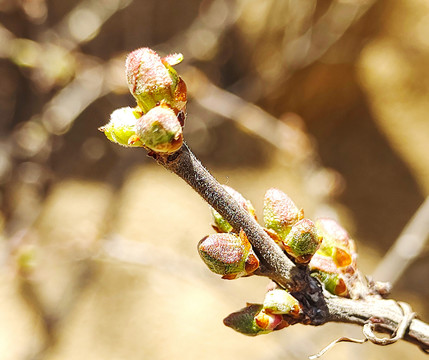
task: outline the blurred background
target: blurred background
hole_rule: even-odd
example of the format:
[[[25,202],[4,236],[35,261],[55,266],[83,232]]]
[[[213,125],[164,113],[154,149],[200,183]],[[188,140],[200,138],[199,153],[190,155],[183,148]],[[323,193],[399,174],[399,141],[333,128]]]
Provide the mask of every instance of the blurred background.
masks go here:
[[[305,359],[339,336],[362,337],[360,328],[333,323],[319,328],[298,325],[258,338],[248,338],[223,326],[222,318],[251,302],[262,302],[268,280],[256,277],[224,282],[205,268],[196,251],[197,240],[212,232],[209,208],[183,181],[156,165],[142,149],[125,149],[108,142],[97,129],[108,121],[110,112],[121,106],[135,106],[126,86],[123,66],[127,51],[147,45],[162,54],[182,52],[186,60],[176,68],[188,85],[189,97],[185,136],[191,148],[221,183],[234,187],[253,202],[260,218],[264,193],[272,186],[287,192],[309,217],[327,216],[339,219],[357,242],[362,272],[396,282],[391,296],[410,303],[425,321],[429,321],[428,245],[414,243],[400,249],[414,259],[405,271],[379,264],[429,193],[429,3],[424,0],[195,0],[180,1],[128,0],[0,0],[0,359],[32,359]],[[339,344],[324,357],[328,359],[422,358],[423,352],[403,342],[388,346]]]

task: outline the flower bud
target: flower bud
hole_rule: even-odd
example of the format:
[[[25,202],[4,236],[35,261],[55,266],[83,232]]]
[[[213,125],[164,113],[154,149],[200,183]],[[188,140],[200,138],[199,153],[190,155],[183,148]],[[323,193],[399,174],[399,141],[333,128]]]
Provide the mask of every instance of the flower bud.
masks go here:
[[[354,241],[349,236],[346,230],[343,229],[335,220],[326,218],[321,218],[316,221],[316,226],[323,239],[322,243],[318,252],[323,255],[332,257],[338,267],[346,267],[352,265],[356,257],[356,251]]]
[[[126,74],[129,88],[131,93],[135,98],[139,106],[145,114],[151,109],[161,103],[165,103],[172,107],[176,114],[180,111],[184,111],[186,104],[186,86],[172,66],[177,64],[182,61],[183,57],[181,54],[174,54],[161,59],[159,55],[154,51],[148,48],[140,48],[130,53],[126,60]]]
[[[178,120],[176,115],[172,109],[166,106],[156,106],[140,118],[137,122],[135,129],[138,139],[144,146],[156,152],[163,153],[172,153],[178,150],[183,145],[183,139],[182,128]]]
[[[325,271],[323,272],[332,273],[341,273],[341,271],[336,265],[334,261],[331,257],[323,255],[318,252],[314,254],[309,264],[309,267],[311,271],[316,270]]]
[[[226,185],[222,185],[225,190],[233,197],[236,202],[254,218],[256,219],[255,210],[253,206],[250,201],[244,198],[239,192],[232,188]],[[213,218],[215,223],[214,227],[217,232],[225,232],[225,233],[233,231],[233,227],[215,210],[211,208]]]
[[[266,311],[266,309],[262,309],[255,317],[254,319],[257,326],[266,331],[271,331],[275,330],[277,326],[279,326],[283,319],[283,318],[280,314],[276,314]]]
[[[263,306],[259,304],[248,304],[248,306],[236,312],[231,314],[223,320],[225,325],[245,335],[252,336],[269,333],[273,331],[282,321],[282,316],[278,315],[265,313],[263,310]]]
[[[235,279],[239,277],[251,275],[259,266],[259,261],[253,251],[251,245],[243,231],[240,231],[240,235],[232,233],[220,233],[207,236],[198,243],[198,250],[202,259],[212,272],[219,274],[225,279]]]
[[[130,146],[139,147],[143,146],[141,142],[136,138],[136,131],[135,127],[137,120],[142,115],[137,110],[129,107],[124,107],[114,111],[110,116],[110,122],[104,126],[98,129],[103,132],[109,140],[123,146]]]
[[[317,231],[315,224],[310,219],[303,219],[293,225],[289,233],[283,241],[283,246],[286,252],[295,259],[295,262],[305,264],[309,262],[319,247],[322,240]]]
[[[312,272],[312,275],[320,280],[328,291],[335,295],[347,297],[349,293],[345,279],[341,269],[337,267],[335,261],[331,257],[322,255],[317,252],[312,258],[310,264],[309,262],[309,267]]]
[[[279,190],[272,188],[266,192],[264,200],[264,221],[265,227],[276,232],[281,239],[284,240],[295,223],[303,218],[303,210],[298,209],[291,199],[286,194]]]
[[[298,300],[293,297],[290,293],[285,290],[281,289],[275,289],[266,293],[263,305],[264,309],[268,312],[272,314],[287,314],[295,317],[299,316],[301,312],[301,308]]]
[[[341,274],[322,272],[324,271],[314,271],[311,275],[319,279],[323,284],[326,290],[335,295],[345,297],[349,297],[349,292],[347,288],[346,282]]]

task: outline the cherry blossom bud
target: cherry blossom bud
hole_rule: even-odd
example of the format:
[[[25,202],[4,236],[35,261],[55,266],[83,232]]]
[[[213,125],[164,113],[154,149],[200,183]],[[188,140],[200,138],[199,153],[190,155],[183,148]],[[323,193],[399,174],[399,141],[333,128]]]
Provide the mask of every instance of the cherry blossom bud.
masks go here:
[[[135,127],[138,118],[140,118],[142,114],[135,109],[128,107],[124,107],[114,111],[110,116],[110,122],[104,126],[98,129],[103,132],[109,140],[123,146],[127,146],[142,147],[142,143],[136,139],[136,131]]]
[[[298,300],[293,297],[288,291],[281,289],[274,289],[266,293],[263,305],[264,309],[268,312],[272,314],[287,314],[295,317],[299,316],[301,312],[301,308]]]
[[[276,329],[276,327],[280,325],[283,319],[283,317],[279,314],[275,314],[271,312],[266,311],[266,309],[262,309],[255,317],[254,319],[257,326],[266,331],[272,331]]]
[[[154,51],[148,48],[140,48],[130,53],[126,60],[126,74],[129,88],[131,93],[135,98],[139,106],[145,114],[151,109],[161,103],[166,103],[177,113],[185,110],[186,102],[186,86],[172,66],[181,62],[184,57],[180,54],[175,54],[162,58]]]
[[[264,200],[264,223],[266,228],[272,230],[277,233],[280,238],[284,240],[295,223],[303,218],[303,209],[300,210],[287,195],[278,189],[272,188],[266,192]]]
[[[346,280],[347,274],[343,274],[342,269],[338,268],[333,258],[316,253],[312,258],[310,264],[309,262],[309,267],[312,272],[312,276],[313,276],[320,280],[326,289],[328,291],[335,295],[346,297],[349,296],[349,292],[347,286]]]
[[[253,251],[251,245],[243,231],[238,235],[233,233],[221,233],[210,235],[202,239],[198,245],[198,250],[202,259],[212,272],[219,274],[225,279],[235,279],[239,277],[251,275],[259,266],[259,261]]]
[[[226,185],[222,185],[225,190],[233,197],[236,202],[254,218],[256,219],[255,209],[249,200],[245,199],[239,192],[232,188]],[[225,232],[225,233],[233,231],[233,227],[215,210],[212,207],[212,215],[215,223],[214,227],[216,231],[221,232]]]
[[[319,279],[323,284],[326,290],[335,295],[345,297],[349,297],[349,292],[345,281],[343,275],[334,273],[329,273],[321,271],[314,271],[311,275]]]
[[[319,247],[322,239],[319,235],[315,225],[310,219],[302,219],[293,225],[289,233],[283,241],[284,248],[288,254],[294,258],[297,263],[305,264],[309,262]]]
[[[180,149],[183,143],[183,139],[182,128],[178,120],[176,115],[172,109],[166,106],[156,106],[140,118],[135,126],[135,130],[137,137],[137,141],[139,141],[146,147],[156,152],[163,153],[172,153]]]
[[[224,319],[224,324],[229,327],[245,335],[252,336],[269,333],[273,331],[282,321],[282,315],[268,314],[263,311],[263,306],[259,304],[249,304],[244,308],[231,314]]]
[[[316,221],[316,226],[323,239],[322,243],[318,251],[320,254],[332,257],[338,267],[343,267],[352,266],[356,259],[356,254],[355,243],[349,236],[346,230],[343,229],[334,219],[322,218]]]

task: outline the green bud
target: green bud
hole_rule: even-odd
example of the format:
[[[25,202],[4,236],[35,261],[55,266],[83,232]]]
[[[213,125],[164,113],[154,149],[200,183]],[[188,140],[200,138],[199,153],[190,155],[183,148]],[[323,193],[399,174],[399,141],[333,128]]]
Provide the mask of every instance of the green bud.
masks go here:
[[[335,295],[347,297],[349,294],[343,273],[337,266],[333,258],[316,253],[312,258],[310,264],[309,262],[309,267],[312,273],[312,275],[321,281],[325,288],[330,292]]]
[[[182,61],[183,57],[181,54],[175,54],[162,58],[154,51],[148,48],[140,48],[130,53],[126,60],[126,74],[129,88],[131,93],[135,98],[139,106],[145,114],[151,109],[162,103],[166,103],[177,113],[185,110],[186,102],[186,86],[172,66],[177,64]]]
[[[98,129],[103,132],[109,140],[120,145],[124,146],[143,147],[142,143],[137,139],[135,126],[138,120],[142,115],[137,110],[129,107],[124,107],[114,111],[110,116],[110,122],[104,126]]]
[[[299,316],[301,312],[301,308],[298,300],[293,297],[290,293],[285,290],[281,289],[275,289],[266,293],[263,305],[264,309],[268,312],[272,314],[288,314],[295,317]]]
[[[298,209],[291,199],[286,194],[279,190],[272,188],[266,192],[264,200],[264,223],[266,228],[275,231],[282,240],[284,240],[295,223],[303,218],[303,210]]]
[[[355,243],[349,236],[346,230],[343,229],[334,219],[323,218],[316,220],[316,226],[320,234],[324,238],[318,251],[322,255],[329,256],[333,259],[338,267],[346,267],[351,265],[355,262],[356,254]]]
[[[293,225],[289,233],[283,241],[283,246],[286,252],[295,259],[297,263],[305,264],[309,262],[318,249],[322,240],[317,231],[315,224],[310,219],[303,219]]]
[[[244,198],[239,192],[232,188],[226,185],[222,185],[225,190],[233,197],[235,201],[237,201],[240,206],[244,208],[250,215],[256,219],[255,210],[253,206],[250,201]],[[227,233],[233,231],[233,227],[215,210],[211,208],[213,218],[215,223],[214,227],[217,232],[223,232]]]
[[[322,272],[324,271],[314,271],[311,275],[319,279],[319,280],[324,286],[326,290],[335,295],[344,297],[348,297],[349,294],[346,283],[342,275],[341,274]]]
[[[183,143],[183,139],[182,128],[173,110],[166,106],[155,106],[138,120],[135,129],[139,141],[146,147],[156,152],[163,153],[172,153],[180,149]]]
[[[225,279],[235,279],[239,277],[251,275],[259,266],[259,261],[253,251],[251,245],[243,231],[238,235],[233,233],[220,233],[207,236],[198,243],[198,250],[202,259],[212,272],[219,274]]]
[[[266,313],[263,309],[263,306],[259,304],[248,304],[248,306],[236,312],[231,314],[223,320],[225,325],[245,335],[253,336],[270,333],[282,322],[282,316],[280,315]]]

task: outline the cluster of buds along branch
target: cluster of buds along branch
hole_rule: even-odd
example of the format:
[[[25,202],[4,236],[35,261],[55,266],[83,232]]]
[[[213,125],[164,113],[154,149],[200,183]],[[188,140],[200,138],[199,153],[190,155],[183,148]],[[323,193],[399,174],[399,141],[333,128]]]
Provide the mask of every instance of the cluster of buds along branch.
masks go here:
[[[109,123],[100,128],[109,140],[123,146],[134,147],[143,147],[160,154],[169,154],[179,150],[183,143],[183,135],[182,131],[186,114],[186,103],[187,99],[185,82],[178,75],[173,66],[181,62],[184,57],[180,54],[173,54],[162,58],[154,51],[148,48],[140,48],[130,53],[126,60],[126,75],[130,91],[137,103],[135,108],[126,107],[115,110],[111,115]]]
[[[316,226],[323,240],[319,249],[313,257],[309,265],[312,275],[319,279],[324,285],[327,290],[333,294],[348,297],[350,293],[354,278],[357,274],[357,266],[356,264],[357,256],[355,244],[348,234],[336,221],[326,218],[321,218],[316,221]]]
[[[264,229],[291,260],[298,266],[308,268],[312,276],[316,277],[330,293],[348,298],[353,284],[353,277],[356,272],[356,254],[354,242],[343,228],[335,220],[322,218],[314,222],[304,217],[304,212],[282,191],[272,188],[265,193],[263,214]],[[217,233],[205,237],[198,243],[198,249],[201,257],[210,270],[226,279],[235,279],[239,277],[253,275],[258,268],[259,262],[243,230],[237,232],[219,213],[212,209],[214,223],[213,227]],[[263,334],[286,327],[299,321],[302,314],[302,306],[294,296],[286,290],[277,287],[267,292],[263,304],[249,304],[244,308],[228,316],[224,321],[226,325],[244,334],[252,336]],[[255,210],[250,202],[234,189],[224,185],[225,190],[236,200],[238,204],[256,220]]]
[[[186,85],[172,67],[182,61],[182,54],[175,54],[162,58],[152,50],[147,48],[141,48],[129,53],[126,62],[126,75],[130,91],[138,104],[133,108],[126,107],[115,110],[111,115],[109,123],[100,128],[109,140],[123,146],[147,148],[158,160],[168,161],[168,155],[176,152],[182,147],[183,141],[182,129],[186,115]],[[263,214],[264,230],[290,259],[299,267],[318,279],[327,291],[335,295],[345,297],[353,297],[353,288],[358,276],[356,265],[356,252],[354,243],[343,228],[332,219],[319,219],[315,223],[304,217],[304,212],[284,193],[277,189],[270,189],[265,193]],[[260,262],[244,230],[235,228],[214,209],[212,209],[215,233],[204,238],[198,243],[198,250],[202,259],[211,271],[229,280],[263,273],[260,268]],[[252,336],[271,332],[298,322],[305,323],[306,319],[303,313],[304,304],[300,304],[298,293],[292,293],[276,285],[268,290],[263,304],[249,304],[243,309],[230,315],[224,320],[225,324],[242,333]],[[255,220],[257,221],[253,205],[239,193],[228,186],[223,187],[236,203]]]

